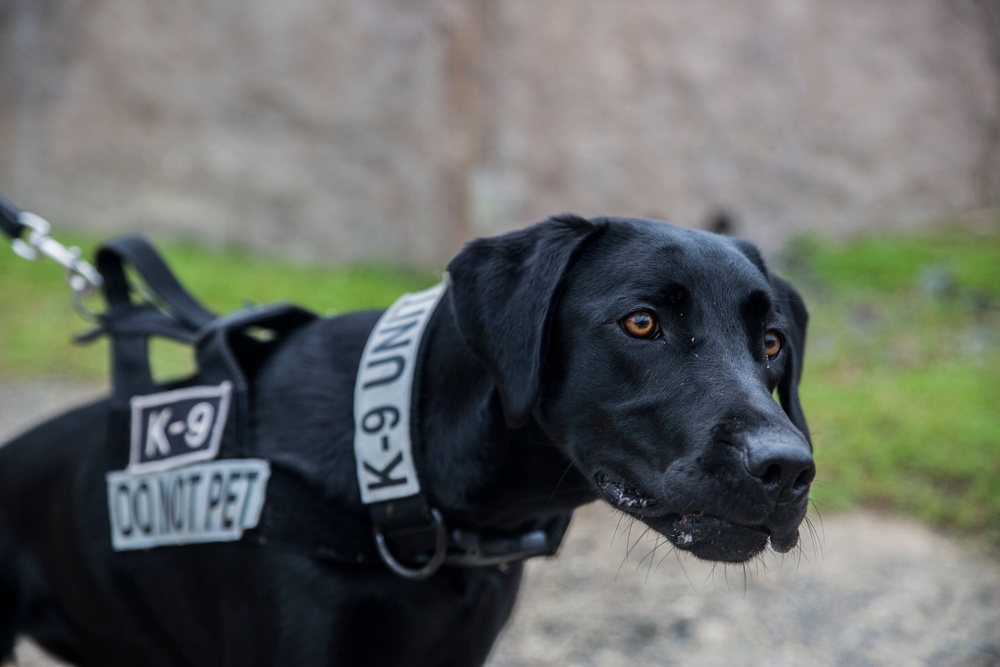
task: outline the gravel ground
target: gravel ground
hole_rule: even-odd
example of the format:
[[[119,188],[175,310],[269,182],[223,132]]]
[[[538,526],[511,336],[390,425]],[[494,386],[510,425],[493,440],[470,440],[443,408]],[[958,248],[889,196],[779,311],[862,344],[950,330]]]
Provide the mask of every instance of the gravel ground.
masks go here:
[[[1000,666],[1000,562],[973,543],[959,544],[912,521],[866,512],[812,518],[813,534],[804,535],[802,549],[784,556],[771,555],[746,567],[711,566],[670,550],[603,506],[594,504],[579,511],[559,557],[531,562],[517,610],[490,660],[490,667],[553,667],[698,665],[703,667],[744,665],[793,666]],[[100,393],[101,387],[32,382],[0,385],[0,440],[64,407]],[[25,641],[18,649],[19,664],[31,667],[58,666]]]

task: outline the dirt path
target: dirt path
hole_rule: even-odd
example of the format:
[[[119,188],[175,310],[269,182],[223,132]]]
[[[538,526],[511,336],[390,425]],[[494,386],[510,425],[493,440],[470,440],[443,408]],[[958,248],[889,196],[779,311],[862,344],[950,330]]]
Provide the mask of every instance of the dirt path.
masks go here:
[[[642,538],[626,559],[627,527],[618,528],[611,511],[594,504],[581,512],[560,558],[532,567],[514,620],[495,652],[491,667],[530,665],[556,667],[698,665],[702,667],[749,665],[787,666],[942,665],[1000,665],[1000,564],[954,544],[916,523],[867,513],[832,516],[816,522],[817,537],[795,555],[769,557],[745,568],[711,566],[661,548],[651,553]]]
[[[815,534],[804,538],[801,551],[781,557],[773,555],[748,567],[714,567],[680,555],[648,541],[637,525],[631,527],[602,505],[592,505],[579,512],[558,558],[531,563],[516,615],[496,648],[489,667],[657,667],[671,665],[727,666],[938,666],[983,667],[1000,665],[1000,562],[977,551],[973,545],[959,545],[912,521],[863,512],[814,518]],[[19,383],[0,385],[0,441],[38,418],[100,392],[95,386]],[[42,667],[56,666],[26,642],[19,649],[20,666]]]

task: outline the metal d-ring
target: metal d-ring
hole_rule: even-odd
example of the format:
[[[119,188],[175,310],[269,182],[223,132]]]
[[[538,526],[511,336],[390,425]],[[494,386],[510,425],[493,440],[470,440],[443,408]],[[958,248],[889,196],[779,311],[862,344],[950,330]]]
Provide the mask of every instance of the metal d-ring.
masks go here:
[[[379,554],[385,564],[398,575],[411,580],[423,580],[433,575],[441,567],[445,560],[447,548],[447,537],[442,516],[438,510],[431,508],[430,512],[433,519],[435,530],[435,549],[429,561],[420,568],[412,568],[403,564],[391,553],[386,540],[380,528],[376,526],[373,530]]]

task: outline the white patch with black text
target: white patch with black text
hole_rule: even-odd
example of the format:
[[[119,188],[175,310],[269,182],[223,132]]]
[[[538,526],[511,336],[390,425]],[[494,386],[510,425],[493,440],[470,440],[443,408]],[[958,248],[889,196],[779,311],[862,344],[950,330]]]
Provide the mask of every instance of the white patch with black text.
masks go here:
[[[216,458],[227,419],[233,385],[227,381],[217,386],[202,386],[190,387],[144,396],[136,396],[131,399],[131,434],[129,472],[136,473],[164,470],[199,461]]]
[[[266,496],[266,488],[270,473],[269,461],[257,459],[225,459],[191,465],[183,468],[136,475],[128,471],[114,471],[106,473],[107,490],[113,549],[117,551],[144,549],[161,546],[240,540],[244,530],[257,526]]]
[[[363,502],[369,504],[389,501],[413,495],[421,491],[412,452],[410,411],[415,367],[421,340],[425,327],[446,289],[447,281],[422,292],[403,295],[383,314],[370,335],[363,353],[356,382],[354,407],[355,429],[354,445],[358,478]]]

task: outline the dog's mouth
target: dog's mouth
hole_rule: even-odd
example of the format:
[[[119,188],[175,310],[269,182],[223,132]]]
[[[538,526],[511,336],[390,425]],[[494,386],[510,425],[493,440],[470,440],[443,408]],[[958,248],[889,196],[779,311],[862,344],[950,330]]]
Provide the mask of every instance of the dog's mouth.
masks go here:
[[[660,503],[651,496],[620,480],[615,479],[602,472],[595,475],[595,481],[609,503],[622,510],[636,515],[659,514]]]
[[[799,543],[798,520],[791,525],[778,526],[767,523],[747,525],[699,512],[673,512],[654,497],[637,488],[603,473],[595,475],[596,484],[610,504],[639,519],[666,537],[676,548],[687,551],[698,557],[706,560],[737,563],[749,560],[763,552],[769,544],[777,553],[787,553]]]

